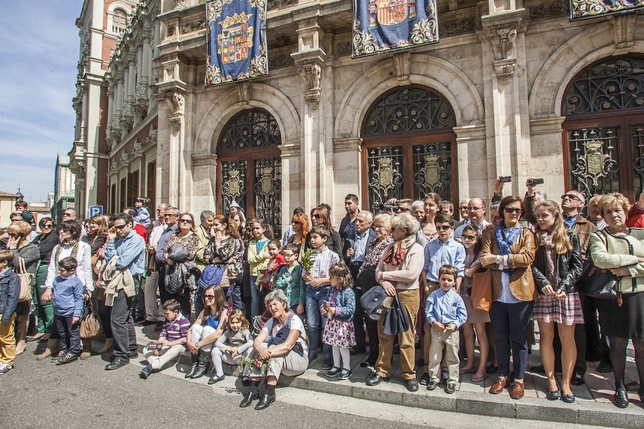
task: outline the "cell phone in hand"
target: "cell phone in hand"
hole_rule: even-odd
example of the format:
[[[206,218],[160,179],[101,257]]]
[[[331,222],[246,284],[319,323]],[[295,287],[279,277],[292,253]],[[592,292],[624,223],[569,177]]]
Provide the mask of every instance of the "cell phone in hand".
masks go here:
[[[508,183],[512,181],[512,177],[510,176],[500,176],[499,179],[500,182],[503,183]]]

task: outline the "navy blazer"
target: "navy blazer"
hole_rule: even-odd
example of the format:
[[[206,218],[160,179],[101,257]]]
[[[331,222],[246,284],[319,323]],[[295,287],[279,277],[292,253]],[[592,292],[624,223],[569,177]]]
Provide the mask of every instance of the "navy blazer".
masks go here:
[[[349,236],[345,239],[344,246],[342,251],[342,255],[343,259],[347,265],[350,265],[351,260],[346,255],[348,249],[352,248],[356,240],[357,233],[354,232]],[[364,251],[366,251],[374,240],[376,240],[376,233],[372,228],[368,228],[368,237],[366,246]]]

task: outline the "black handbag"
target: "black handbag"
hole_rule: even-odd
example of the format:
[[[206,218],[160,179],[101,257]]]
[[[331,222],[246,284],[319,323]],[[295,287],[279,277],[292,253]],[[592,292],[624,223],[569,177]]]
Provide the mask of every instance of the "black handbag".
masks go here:
[[[598,299],[615,300],[618,298],[619,279],[609,270],[603,270],[595,266],[590,254],[584,265],[584,269],[577,283],[578,291],[582,294]],[[604,235],[607,253],[608,247],[607,238],[604,233],[599,232],[600,235]],[[629,244],[629,253],[632,253],[632,249]]]
[[[380,320],[381,316],[389,309],[388,303],[392,300],[387,300],[388,295],[380,285],[377,285],[365,292],[360,299],[360,302],[365,312],[370,319],[376,321]]]

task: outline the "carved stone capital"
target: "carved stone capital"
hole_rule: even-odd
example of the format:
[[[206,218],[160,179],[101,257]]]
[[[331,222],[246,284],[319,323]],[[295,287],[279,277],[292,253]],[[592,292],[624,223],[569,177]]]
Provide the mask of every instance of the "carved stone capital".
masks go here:
[[[522,22],[525,11],[524,9],[519,9],[509,13],[505,13],[501,15],[488,15],[482,17],[483,30],[486,37],[491,41],[494,58],[492,61],[498,80],[502,84],[508,84],[511,80],[512,76],[516,69],[516,57],[515,42]]]
[[[611,15],[607,17],[610,25],[611,36],[617,49],[631,48],[634,44],[634,31],[637,18],[636,11],[621,15]]]
[[[516,68],[516,58],[511,58],[509,59],[495,60],[492,62],[497,76],[498,81],[502,84],[507,85],[511,80]]]
[[[411,55],[410,51],[404,51],[393,54],[393,59],[396,73],[396,77],[398,81],[404,82],[409,80],[410,71]]]
[[[165,100],[168,105],[170,109],[169,120],[175,132],[180,129],[184,112],[184,96],[177,92],[169,91],[165,93]]]
[[[298,70],[303,79],[305,86],[304,97],[305,95],[305,100],[310,107],[314,109],[318,107],[321,94],[321,89],[320,85],[321,81],[321,67],[316,61],[306,60],[298,63]]]
[[[518,32],[518,28],[521,22],[517,20],[517,22],[506,23],[484,27],[486,34],[491,41],[494,54],[496,60],[502,60],[510,58],[515,58],[514,45]]]
[[[248,105],[251,97],[251,83],[248,81],[244,81],[236,83],[236,87],[239,95],[240,103],[245,104],[243,105]]]

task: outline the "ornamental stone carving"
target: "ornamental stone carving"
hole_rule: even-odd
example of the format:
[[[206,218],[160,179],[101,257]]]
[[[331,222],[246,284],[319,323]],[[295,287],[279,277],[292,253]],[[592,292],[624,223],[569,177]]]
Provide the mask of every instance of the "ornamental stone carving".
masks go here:
[[[304,94],[305,100],[310,107],[314,109],[318,108],[321,92],[320,84],[321,80],[321,66],[315,62],[310,60],[306,60],[299,63],[298,67],[300,74],[304,80],[305,88]]]
[[[637,19],[637,15],[635,11],[624,15],[614,15],[608,16],[608,21],[610,25],[611,35],[614,43],[618,49],[623,49],[632,47],[634,44],[634,37],[635,23]]]
[[[184,96],[176,92],[168,91],[165,95],[165,100],[168,105],[170,109],[169,120],[172,125],[174,130],[176,131],[180,128],[184,111]]]
[[[250,100],[251,94],[251,86],[250,82],[246,81],[241,81],[243,82],[238,82],[236,85],[241,103],[245,105],[248,105]]]
[[[145,141],[146,146],[153,143],[156,144],[157,142],[158,133],[156,129],[155,130],[154,125],[152,125],[148,136]]]
[[[404,52],[395,53],[393,57],[397,80],[401,82],[408,81],[409,79],[410,71],[411,55],[409,51],[402,51]]]
[[[524,9],[520,9],[501,15],[489,15],[482,17],[482,22],[485,36],[491,41],[494,58],[492,62],[498,81],[502,84],[509,84],[516,69],[516,61],[515,42],[523,19]]]
[[[187,2],[184,0],[174,0],[174,9],[179,9],[177,10],[185,9],[187,6]]]

